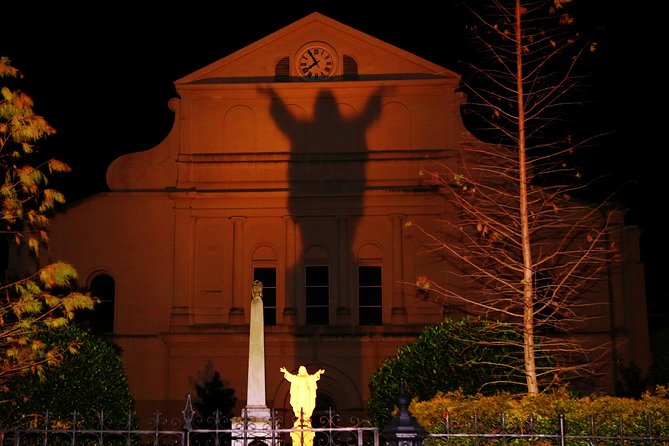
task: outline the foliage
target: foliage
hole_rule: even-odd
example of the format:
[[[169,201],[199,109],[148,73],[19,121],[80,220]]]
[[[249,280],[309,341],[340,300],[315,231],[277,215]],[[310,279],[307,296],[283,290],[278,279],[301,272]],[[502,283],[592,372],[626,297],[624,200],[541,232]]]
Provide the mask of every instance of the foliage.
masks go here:
[[[491,396],[475,395],[465,395],[461,392],[442,393],[427,401],[413,400],[409,407],[411,413],[423,427],[431,433],[499,433],[501,428],[507,433],[531,433],[553,435],[558,433],[558,420],[561,415],[565,416],[566,435],[589,435],[612,436],[623,434],[630,436],[669,436],[669,401],[666,388],[658,387],[654,393],[645,393],[641,399],[636,399],[605,396],[573,397],[564,388],[532,397],[513,397],[508,394],[499,394]],[[454,440],[459,444],[480,444],[476,438]],[[502,428],[502,414],[504,418]]]
[[[618,256],[614,230],[622,221],[621,214],[603,203],[597,204],[574,198],[589,185],[569,163],[570,156],[587,143],[571,133],[573,126],[563,125],[586,77],[578,73],[579,61],[597,46],[583,38],[568,10],[568,0],[542,1],[517,0],[513,2],[487,2],[491,10],[472,11],[477,24],[471,27],[477,48],[482,49],[479,62],[470,64],[463,77],[462,88],[468,98],[462,112],[487,143],[472,139],[461,147],[456,155],[421,172],[429,182],[442,190],[448,206],[455,209],[453,218],[444,219],[441,232],[424,229],[410,221],[405,224],[423,233],[432,252],[440,252],[459,269],[450,270],[446,283],[436,283],[424,277],[416,283],[419,290],[445,305],[458,305],[483,317],[515,324],[524,334],[524,343],[513,345],[523,352],[527,393],[538,395],[542,375],[560,373],[563,379],[581,377],[597,368],[587,361],[603,356],[563,334],[593,328],[593,318],[601,314],[608,303],[603,279]],[[558,367],[543,370],[537,363],[543,353],[561,360]],[[541,338],[540,348],[534,341]]]
[[[32,99],[24,92],[0,85],[0,173],[2,177],[0,188],[0,229],[7,239],[39,258],[40,249],[48,243],[49,215],[65,201],[61,193],[49,187],[49,178],[52,174],[69,172],[71,168],[56,159],[38,160],[36,143],[55,132],[44,118],[34,113]],[[3,280],[0,284],[0,403],[3,391],[8,391],[7,382],[19,374],[32,372],[42,376],[47,367],[58,365],[67,353],[75,353],[80,346],[75,340],[57,348],[44,341],[38,334],[67,325],[79,310],[93,308],[96,300],[88,294],[73,290],[78,275],[71,265],[60,261],[39,267],[25,276]],[[18,81],[22,76],[6,57],[0,57],[0,79],[9,83]]]
[[[618,363],[618,372],[615,384],[615,395],[620,397],[639,398],[646,392],[653,388],[669,385],[669,351],[665,341],[658,346],[653,353],[653,362],[648,373],[644,375],[640,367],[633,362],[626,363],[620,359]]]
[[[207,422],[216,420],[218,415],[218,425],[221,426],[225,425],[229,426],[233,416],[233,412],[237,399],[235,395],[235,390],[231,388],[227,388],[221,379],[218,371],[214,371],[212,378],[202,385],[198,384],[195,385],[198,399],[194,404],[201,418]]]
[[[669,386],[669,344],[666,342],[661,345],[659,349],[654,352],[654,360],[652,366],[651,365],[650,378],[651,382],[656,385],[660,385]]]
[[[119,348],[89,331],[70,323],[70,325],[39,334],[39,339],[60,349],[66,349],[68,344],[74,341],[81,346],[77,354],[66,356],[58,367],[46,369],[41,377],[34,375],[24,375],[15,377],[10,384],[9,400],[0,412],[0,424],[6,427],[23,427],[42,428],[44,421],[42,417],[48,411],[52,426],[68,426],[76,410],[77,416],[78,428],[96,428],[100,426],[99,414],[104,414],[105,428],[127,428],[134,402],[128,386],[126,374],[121,360]]]
[[[615,384],[616,396],[631,398],[640,398],[643,393],[646,389],[648,385],[648,378],[643,376],[640,367],[633,362],[626,365],[623,361],[619,361],[618,367],[619,367],[618,379]]]
[[[397,402],[400,383],[404,380],[408,395],[422,400],[432,398],[436,393],[459,389],[466,394],[489,394],[505,390],[519,392],[523,391],[523,360],[521,350],[511,347],[522,343],[522,334],[508,324],[487,322],[471,318],[465,318],[458,321],[447,319],[440,324],[427,327],[414,342],[400,348],[395,357],[386,359],[380,368],[370,377],[369,384],[370,389],[369,412],[373,423],[381,428],[390,421],[393,407]],[[542,362],[550,361],[546,357]]]

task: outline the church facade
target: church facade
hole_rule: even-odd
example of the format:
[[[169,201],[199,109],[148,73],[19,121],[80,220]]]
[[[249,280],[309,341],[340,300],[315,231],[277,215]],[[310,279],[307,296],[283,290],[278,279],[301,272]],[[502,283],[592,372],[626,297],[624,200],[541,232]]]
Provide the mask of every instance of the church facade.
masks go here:
[[[82,283],[104,298],[100,313],[106,332],[119,344],[138,412],[179,414],[189,393],[215,369],[236,394],[240,411],[246,399],[251,284],[256,280],[263,282],[266,404],[290,415],[289,386],[279,368],[325,370],[319,381],[319,406],[362,415],[369,395],[368,378],[399,347],[412,341],[427,326],[464,311],[422,298],[414,285],[419,275],[456,287],[441,258],[426,247],[426,241],[404,223],[411,221],[430,228],[447,213],[446,202],[418,173],[435,161],[457,160],[459,148],[478,141],[465,129],[460,114],[459,75],[316,12],[175,82],[178,97],[169,101],[175,124],[162,143],[147,151],[127,154],[115,160],[106,171],[109,190],[73,204],[52,220],[49,260],[64,259],[76,267]],[[624,265],[607,283],[608,312],[590,333],[597,339],[623,341],[607,363],[610,384],[618,359],[649,365],[643,270],[638,253],[638,234],[635,228],[624,228]]]

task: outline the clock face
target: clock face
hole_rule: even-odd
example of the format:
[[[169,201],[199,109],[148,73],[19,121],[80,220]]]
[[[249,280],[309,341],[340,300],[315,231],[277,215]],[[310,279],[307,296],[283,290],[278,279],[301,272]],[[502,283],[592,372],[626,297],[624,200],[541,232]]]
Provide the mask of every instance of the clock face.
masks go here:
[[[329,78],[334,74],[335,66],[335,58],[329,50],[321,46],[310,46],[303,51],[298,58],[297,65],[298,74],[306,80],[321,80]]]

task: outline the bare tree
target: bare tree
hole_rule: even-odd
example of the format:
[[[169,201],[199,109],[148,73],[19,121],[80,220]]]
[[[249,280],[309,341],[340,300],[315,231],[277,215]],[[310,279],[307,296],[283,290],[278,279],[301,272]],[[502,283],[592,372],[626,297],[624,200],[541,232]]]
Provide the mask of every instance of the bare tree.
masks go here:
[[[445,230],[439,234],[416,225],[429,238],[433,248],[441,251],[462,266],[457,282],[466,286],[452,287],[421,278],[416,284],[444,303],[462,303],[487,317],[517,324],[522,331],[524,368],[521,372],[529,395],[537,395],[543,384],[577,373],[592,371],[595,352],[570,334],[600,313],[605,300],[597,298],[600,281],[617,257],[612,229],[622,221],[620,212],[603,204],[596,205],[576,198],[589,186],[567,162],[574,151],[588,144],[587,139],[578,143],[566,120],[571,105],[576,105],[586,78],[578,72],[584,56],[595,49],[595,44],[582,38],[567,10],[569,0],[510,1],[490,0],[491,14],[473,11],[478,24],[471,28],[477,42],[487,57],[473,65],[463,81],[468,100],[465,110],[486,143],[472,139],[460,154],[458,162],[440,164],[421,173],[441,187],[458,217],[444,220]],[[560,360],[557,366],[537,366],[543,354]]]

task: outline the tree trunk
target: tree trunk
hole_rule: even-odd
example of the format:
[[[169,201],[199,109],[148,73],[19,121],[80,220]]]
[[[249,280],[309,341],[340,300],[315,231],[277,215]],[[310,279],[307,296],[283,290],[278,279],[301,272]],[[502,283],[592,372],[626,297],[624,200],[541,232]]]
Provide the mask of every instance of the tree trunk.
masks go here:
[[[518,119],[518,147],[519,169],[519,203],[523,265],[523,299],[524,357],[526,382],[528,396],[538,395],[538,385],[536,373],[534,337],[534,296],[531,247],[529,224],[527,178],[527,169],[526,146],[523,77],[523,57],[521,7],[520,0],[516,0],[515,12],[516,24],[515,28],[516,48],[516,64]]]

